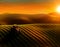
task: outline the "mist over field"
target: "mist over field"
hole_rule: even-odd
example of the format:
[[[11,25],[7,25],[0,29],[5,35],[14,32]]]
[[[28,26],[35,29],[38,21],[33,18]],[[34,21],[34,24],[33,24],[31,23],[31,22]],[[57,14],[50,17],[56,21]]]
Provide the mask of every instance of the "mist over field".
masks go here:
[[[0,14],[0,24],[31,24],[35,23],[46,24],[55,24],[60,23],[60,14],[54,13],[51,13],[47,14]]]

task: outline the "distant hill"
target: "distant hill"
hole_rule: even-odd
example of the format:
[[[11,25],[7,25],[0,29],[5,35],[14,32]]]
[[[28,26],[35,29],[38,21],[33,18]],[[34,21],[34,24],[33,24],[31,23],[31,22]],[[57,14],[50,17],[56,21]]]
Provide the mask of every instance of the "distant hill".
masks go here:
[[[60,15],[56,13],[50,13],[48,14],[31,14],[33,15],[25,14],[1,14],[0,17],[0,24],[27,24],[40,23],[45,23],[43,24],[48,23],[60,23]]]

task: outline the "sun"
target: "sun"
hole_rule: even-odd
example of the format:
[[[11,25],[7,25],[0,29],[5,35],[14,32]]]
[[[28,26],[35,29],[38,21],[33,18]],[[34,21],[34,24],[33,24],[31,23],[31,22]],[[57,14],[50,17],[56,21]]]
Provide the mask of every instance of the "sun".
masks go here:
[[[60,13],[60,7],[59,5],[56,9],[56,12],[59,13]]]

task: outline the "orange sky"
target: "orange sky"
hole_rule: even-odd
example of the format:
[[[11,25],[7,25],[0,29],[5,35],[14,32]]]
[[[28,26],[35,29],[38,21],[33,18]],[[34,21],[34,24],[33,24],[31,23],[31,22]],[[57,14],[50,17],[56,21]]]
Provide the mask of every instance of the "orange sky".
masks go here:
[[[43,3],[31,4],[19,4],[7,3],[0,3],[0,14],[5,13],[13,13],[26,14],[33,14],[46,13],[54,12],[56,10],[54,10],[56,6],[56,3]]]

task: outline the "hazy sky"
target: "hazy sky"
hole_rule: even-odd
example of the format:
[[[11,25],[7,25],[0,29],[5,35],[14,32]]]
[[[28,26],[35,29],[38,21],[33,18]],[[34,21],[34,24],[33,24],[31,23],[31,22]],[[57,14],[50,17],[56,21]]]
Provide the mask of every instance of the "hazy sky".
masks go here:
[[[39,3],[44,2],[53,2],[55,0],[0,0],[0,2],[19,2],[23,3],[26,2],[24,3],[33,2],[41,2]]]
[[[50,13],[55,11],[56,6],[60,5],[60,0],[0,0],[0,13],[19,13],[26,14],[30,14],[43,13]]]

